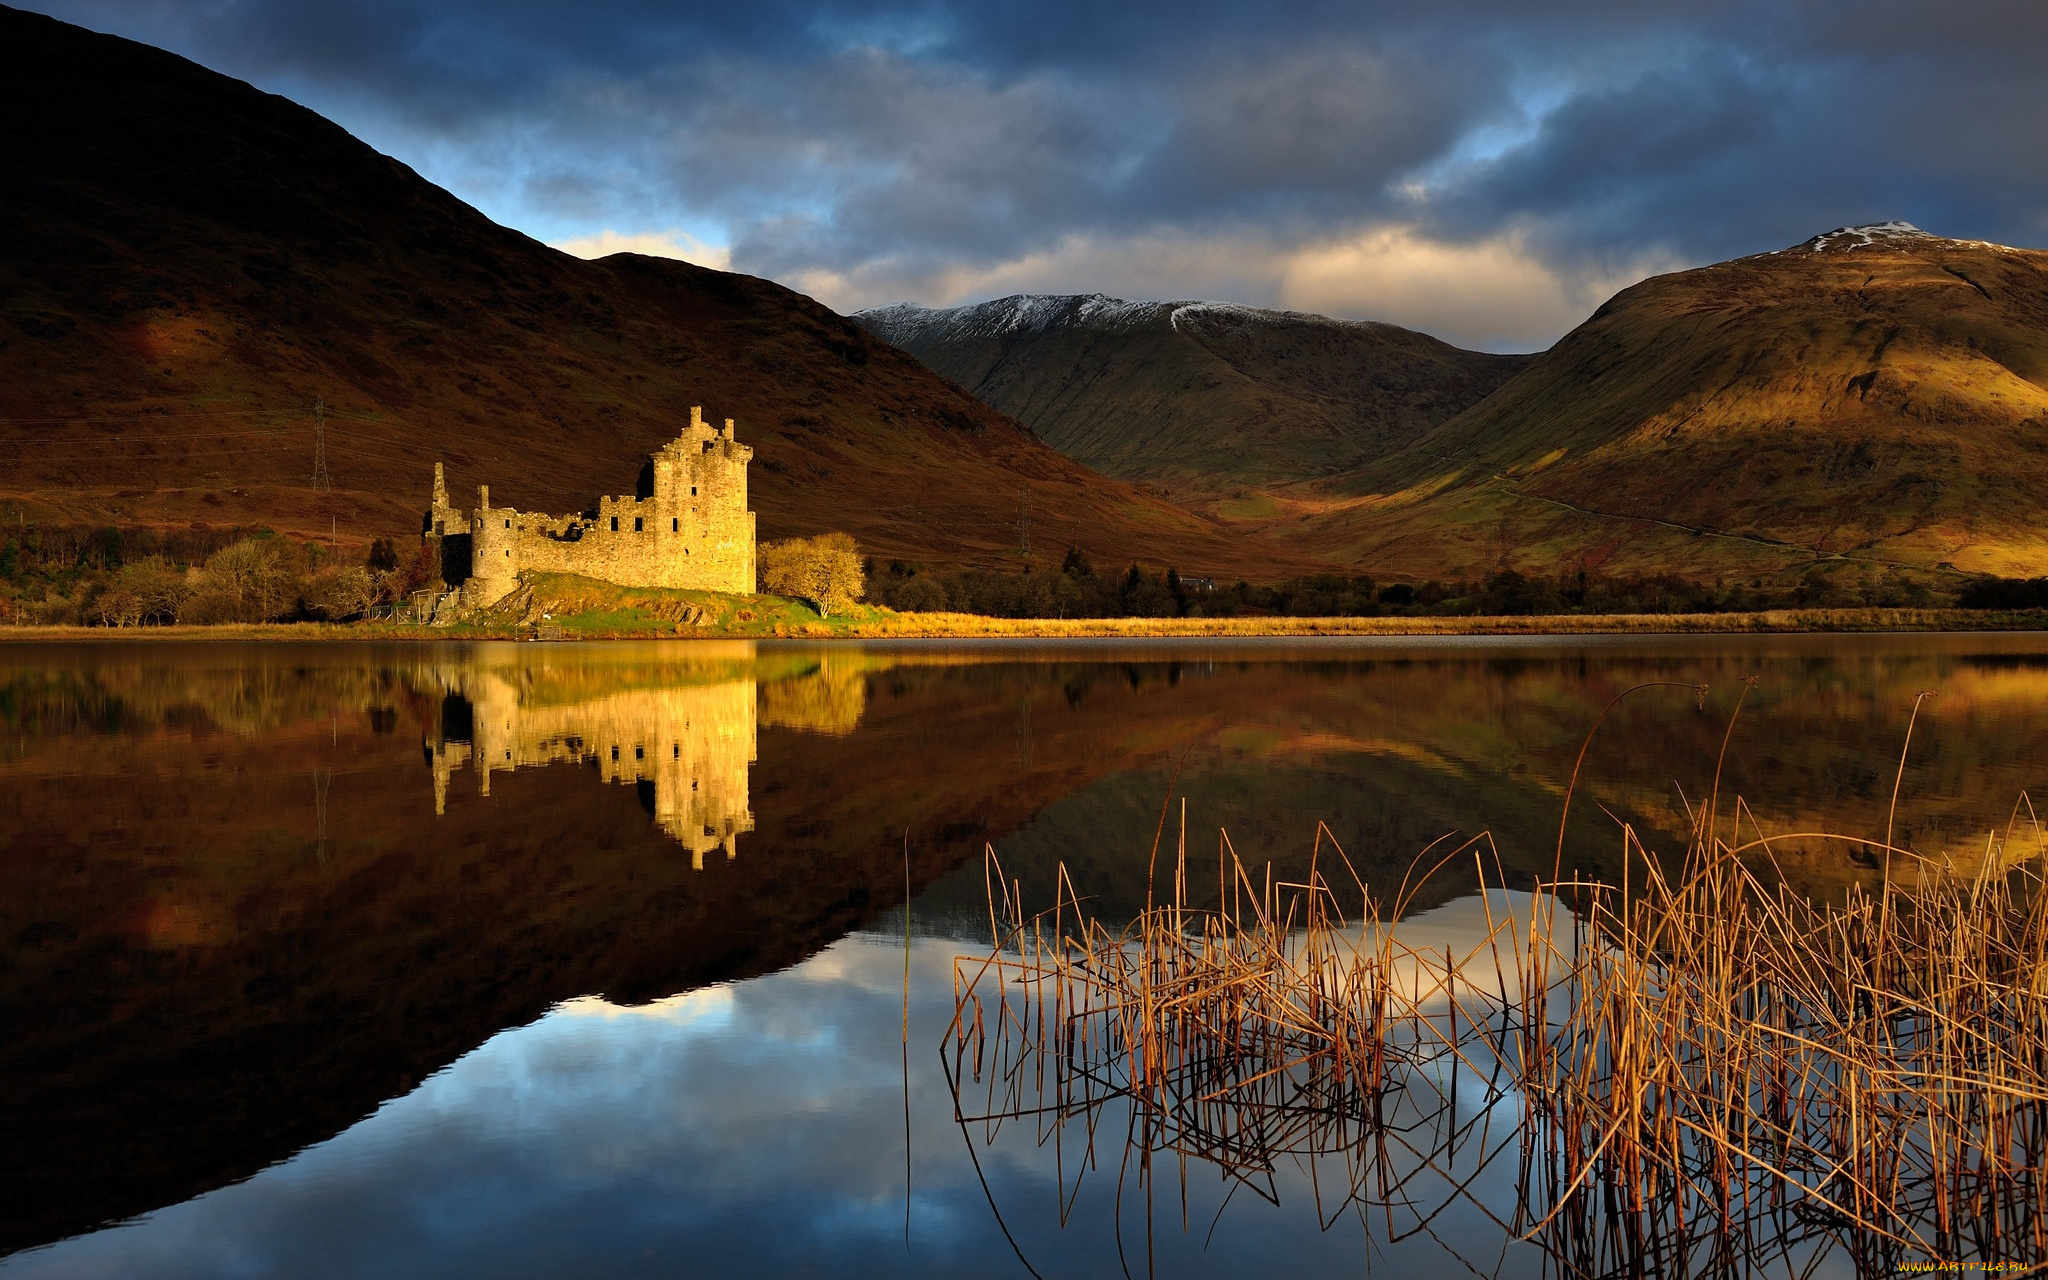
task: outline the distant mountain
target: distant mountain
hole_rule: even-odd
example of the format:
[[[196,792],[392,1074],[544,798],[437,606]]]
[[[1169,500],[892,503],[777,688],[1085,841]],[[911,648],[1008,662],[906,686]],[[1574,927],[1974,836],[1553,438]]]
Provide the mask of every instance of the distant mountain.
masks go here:
[[[1002,411],[1014,415],[1067,455],[1114,477],[1155,482],[1171,492],[1216,498],[1243,490],[1312,479],[1353,468],[1399,448],[1475,403],[1527,365],[1531,357],[1474,353],[1392,325],[1205,302],[1129,302],[1095,296],[1021,296],[941,311],[907,304],[864,310],[853,319]]]
[[[1675,570],[1695,575],[1799,575],[1818,563],[1862,562],[1861,572],[1897,566],[2038,575],[2048,567],[2048,253],[1934,236],[1903,222],[1831,230],[1795,247],[1650,279],[1621,292],[1501,390],[1399,451],[1330,486],[1331,498],[1292,512],[1290,537],[1365,565],[1432,576],[1496,566]]]
[[[1028,488],[1030,539],[1043,555],[1075,542],[1106,563],[1136,558],[1193,572],[1270,577],[1313,562],[1220,533],[1212,523],[1086,470],[900,352],[811,300],[767,281],[627,253],[585,263],[502,227],[305,108],[148,47],[0,7],[0,457],[0,515],[10,525],[262,525],[359,544],[374,535],[417,532],[435,460],[446,459],[451,487],[466,503],[480,481],[518,508],[568,511],[630,487],[647,452],[671,439],[696,404],[757,448],[751,491],[764,538],[842,527],[876,553],[954,564],[1002,562],[1020,543],[1021,490]],[[332,491],[313,488],[315,401],[323,402]]]

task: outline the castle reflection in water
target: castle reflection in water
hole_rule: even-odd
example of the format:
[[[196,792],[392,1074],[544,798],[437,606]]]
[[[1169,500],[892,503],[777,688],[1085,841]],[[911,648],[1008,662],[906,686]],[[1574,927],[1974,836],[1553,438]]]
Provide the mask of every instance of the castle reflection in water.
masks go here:
[[[562,763],[593,765],[606,783],[633,785],[658,826],[691,853],[692,866],[700,870],[713,852],[736,858],[738,836],[755,828],[749,801],[749,768],[757,759],[757,727],[764,722],[828,733],[852,732],[865,705],[865,687],[858,669],[834,671],[828,665],[764,685],[754,678],[595,690],[583,685],[572,699],[540,688],[522,672],[455,667],[436,674],[442,703],[438,725],[429,719],[425,755],[433,773],[437,814],[445,813],[447,790],[458,771],[474,770],[480,795],[490,795],[492,773]]]

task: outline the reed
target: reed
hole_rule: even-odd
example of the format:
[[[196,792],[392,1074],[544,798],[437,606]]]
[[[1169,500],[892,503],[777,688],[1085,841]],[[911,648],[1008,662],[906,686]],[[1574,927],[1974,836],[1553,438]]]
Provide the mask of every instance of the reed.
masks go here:
[[[1802,832],[1768,835],[1738,798],[1724,829],[1717,787],[1692,817],[1690,844],[1676,860],[1659,860],[1625,823],[1622,884],[1555,876],[1530,897],[1526,914],[1495,913],[1485,892],[1506,882],[1488,837],[1428,849],[1391,900],[1378,902],[1323,827],[1304,882],[1277,882],[1249,871],[1220,837],[1213,909],[1189,906],[1189,883],[1212,869],[1188,858],[1184,820],[1167,891],[1120,929],[1089,916],[1062,867],[1051,911],[1026,917],[1020,888],[987,852],[992,951],[956,962],[956,1010],[946,1043],[961,1125],[991,1142],[1005,1123],[1026,1123],[1058,1153],[1064,1222],[1085,1176],[1101,1166],[1096,1133],[1111,1102],[1132,1115],[1118,1173],[1118,1214],[1132,1167],[1149,1212],[1165,1172],[1178,1176],[1185,1229],[1189,1161],[1271,1201],[1283,1161],[1309,1168],[1323,1225],[1350,1213],[1385,1241],[1427,1230],[1447,1201],[1417,1196],[1425,1173],[1456,1199],[1489,1161],[1518,1159],[1519,1203],[1478,1207],[1572,1275],[1709,1274],[1844,1249],[1862,1274],[1923,1260],[2048,1264],[2048,843],[2025,800],[1970,874],[1883,841]],[[1410,947],[1396,925],[1430,877],[1467,862],[1478,871],[1487,926],[1462,952]],[[1885,884],[1832,903],[1804,899],[1775,874],[1774,845],[1822,838],[1882,854]],[[1513,1108],[1457,1106],[1460,1080]]]
[[[1518,1081],[1529,1104],[1522,1227],[1601,1274],[1670,1253],[1676,1273],[1689,1274],[1686,1253],[1755,1258],[1819,1230],[1832,1231],[1867,1273],[1928,1259],[2037,1264],[2048,1259],[2048,1108],[2048,916],[2038,824],[1992,837],[1973,876],[1870,840],[1894,865],[1881,890],[1818,904],[1756,874],[1750,858],[1770,865],[1772,843],[1818,835],[1718,837],[1703,813],[1685,858],[1668,870],[1622,830],[1640,879],[1624,886],[1570,882],[1555,886],[1573,905],[1568,959],[1542,921],[1532,932],[1540,966],[1549,951],[1558,977],[1541,985],[1524,1025],[1542,1030],[1542,1054]]]
[[[1222,836],[1214,863],[1188,857],[1184,826],[1171,869],[1172,891],[1120,929],[1088,915],[1062,867],[1052,910],[1027,918],[991,849],[987,855],[992,950],[956,960],[956,1011],[946,1041],[960,1124],[991,1142],[1006,1123],[1031,1123],[1036,1142],[1054,1148],[1062,1186],[1062,1222],[1100,1159],[1095,1140],[1109,1104],[1128,1106],[1132,1118],[1118,1163],[1118,1205],[1132,1172],[1149,1208],[1165,1170],[1178,1182],[1184,1227],[1189,1162],[1220,1171],[1238,1189],[1276,1202],[1275,1178],[1288,1160],[1343,1169],[1342,1182],[1315,1190],[1324,1226],[1352,1213],[1395,1241],[1427,1228],[1435,1213],[1409,1191],[1429,1171],[1448,1176],[1466,1149],[1468,1170],[1515,1150],[1517,1129],[1483,1108],[1461,1120],[1456,1104],[1461,1074],[1495,1098],[1511,1085],[1515,978],[1500,959],[1519,952],[1516,920],[1504,914],[1464,953],[1414,949],[1374,921],[1397,917],[1427,880],[1420,874],[1389,903],[1376,902],[1328,831],[1320,828],[1308,878],[1296,883],[1251,874]],[[1498,886],[1498,863],[1483,837],[1437,852],[1436,865],[1469,858]],[[1214,874],[1218,906],[1190,907],[1191,882]],[[1350,891],[1340,895],[1325,867]]]

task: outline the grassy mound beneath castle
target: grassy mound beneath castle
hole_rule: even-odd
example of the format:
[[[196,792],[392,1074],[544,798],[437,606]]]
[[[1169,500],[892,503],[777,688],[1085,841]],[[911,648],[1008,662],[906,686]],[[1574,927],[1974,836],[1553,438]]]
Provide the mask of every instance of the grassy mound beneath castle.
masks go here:
[[[821,637],[850,635],[882,625],[897,616],[891,609],[857,604],[845,612],[824,616],[809,602],[773,595],[623,586],[571,574],[527,573],[518,592],[451,629],[499,634],[507,630],[559,630],[565,638],[654,637],[658,636]]]

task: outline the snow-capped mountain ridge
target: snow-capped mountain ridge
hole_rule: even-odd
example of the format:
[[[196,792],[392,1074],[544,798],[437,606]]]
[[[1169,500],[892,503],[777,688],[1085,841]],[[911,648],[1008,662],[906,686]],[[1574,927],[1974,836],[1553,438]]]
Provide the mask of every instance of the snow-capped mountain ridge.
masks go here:
[[[1030,425],[1040,438],[1108,476],[1163,485],[1184,500],[1203,505],[1255,487],[1321,477],[1384,453],[1477,402],[1528,363],[1528,357],[1462,351],[1424,334],[1385,324],[1208,301],[1132,301],[1094,293],[1069,295],[1020,294],[947,310],[902,304],[857,312],[855,321],[988,403]]]
[[[1839,227],[1822,233],[1787,249],[1770,251],[1774,254],[1795,251],[1821,252],[1854,250],[1879,245],[1915,241],[1932,241],[1942,239],[1900,219],[1886,222]]]
[[[1093,293],[1082,295],[1045,295],[1021,294],[953,308],[932,308],[912,303],[884,305],[857,312],[853,319],[898,345],[911,348],[938,338],[1003,338],[1042,334],[1058,328],[1075,328],[1106,332],[1125,332],[1163,319],[1178,332],[1183,320],[1197,317],[1227,319],[1251,324],[1306,321],[1339,326],[1390,330],[1383,322],[1350,320],[1215,301],[1131,301]]]
[[[1841,253],[1874,248],[1904,249],[1913,247],[1962,246],[1987,249],[2005,256],[2019,251],[2010,246],[1979,240],[1960,240],[1928,232],[1909,222],[1894,220],[1884,222],[1840,227],[1824,232],[1798,244],[1752,256],[1758,259],[1794,253]],[[1751,260],[1743,258],[1732,260],[1738,262]]]

